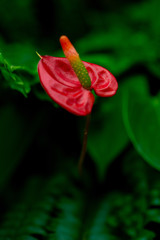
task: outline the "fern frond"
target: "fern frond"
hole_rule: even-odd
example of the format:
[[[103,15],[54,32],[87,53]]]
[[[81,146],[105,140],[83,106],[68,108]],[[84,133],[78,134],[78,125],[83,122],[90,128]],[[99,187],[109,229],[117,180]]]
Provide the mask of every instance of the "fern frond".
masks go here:
[[[47,191],[46,190],[44,185],[40,192],[41,179],[37,179],[36,182],[34,178],[32,180],[27,187],[23,197],[19,203],[15,204],[11,210],[5,215],[3,222],[0,229],[0,239],[17,239],[15,240],[22,239],[28,239],[32,240],[38,239],[33,235],[38,236],[45,236],[46,234],[44,227],[47,223],[49,216],[48,216],[51,209],[55,202],[55,200],[45,193]]]
[[[0,229],[0,239],[7,240],[22,240],[53,239],[55,240],[62,239],[65,234],[65,239],[78,239],[80,232],[82,223],[81,219],[83,208],[83,193],[73,185],[73,183],[64,175],[60,175],[46,181],[41,179],[33,180],[30,183],[26,188],[24,192],[23,197],[19,203],[15,204],[7,214],[6,214]]]
[[[58,214],[57,218],[53,218],[51,217],[50,219],[48,228],[49,234],[47,239],[50,240],[59,240],[64,238],[64,236],[66,240],[74,240],[79,239],[80,231],[81,231],[82,221],[81,211],[83,210],[83,206],[82,205],[81,200],[75,199],[66,199],[68,198],[61,200],[60,201],[57,207],[58,207],[59,214]]]
[[[6,214],[2,222],[0,229],[0,240],[89,240],[122,240],[126,239],[130,240],[134,239],[139,240],[152,240],[158,233],[158,228],[160,221],[160,193],[159,174],[153,171],[142,161],[134,153],[132,157],[128,158],[130,160],[125,161],[125,175],[130,181],[128,183],[129,191],[114,191],[106,193],[106,190],[104,189],[102,196],[98,195],[94,188],[90,188],[86,187],[82,180],[75,179],[75,175],[68,176],[62,173],[50,179],[45,180],[40,178],[35,179],[31,179],[30,183],[24,188],[24,192],[20,195],[18,203],[14,203],[10,210]]]

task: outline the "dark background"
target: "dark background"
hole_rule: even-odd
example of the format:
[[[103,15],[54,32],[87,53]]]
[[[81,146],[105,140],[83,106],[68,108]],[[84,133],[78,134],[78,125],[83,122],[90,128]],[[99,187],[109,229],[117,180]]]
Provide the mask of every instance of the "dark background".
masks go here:
[[[159,239],[160,193],[159,187],[160,153],[159,145],[160,139],[160,67],[160,19],[159,15],[160,5],[159,0],[135,1],[101,0],[97,1],[85,0],[49,0],[45,1],[31,0],[0,0],[0,191],[1,195],[0,202],[1,206],[0,213],[0,240],[30,240],[93,239],[104,240],[129,239],[144,240]],[[35,52],[38,51],[41,55],[64,56],[59,43],[60,35],[67,35],[84,61],[92,62],[108,69],[117,79],[119,86],[118,92],[114,97],[105,99],[97,97],[93,108],[88,139],[88,149],[83,168],[83,175],[79,175],[77,166],[81,150],[85,117],[74,116],[51,101],[42,88],[39,81],[37,70],[38,58]]]

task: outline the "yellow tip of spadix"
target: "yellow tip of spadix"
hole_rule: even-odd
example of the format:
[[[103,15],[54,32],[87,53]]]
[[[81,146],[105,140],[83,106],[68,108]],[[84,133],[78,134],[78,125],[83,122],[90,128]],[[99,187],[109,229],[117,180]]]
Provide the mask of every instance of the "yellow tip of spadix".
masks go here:
[[[36,55],[37,53],[38,57],[42,59],[42,57],[36,50]]]

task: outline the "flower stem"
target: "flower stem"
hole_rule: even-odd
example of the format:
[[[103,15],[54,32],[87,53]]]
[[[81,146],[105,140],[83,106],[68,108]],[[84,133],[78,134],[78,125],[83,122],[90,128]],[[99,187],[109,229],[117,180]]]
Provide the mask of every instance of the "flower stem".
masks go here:
[[[88,133],[90,122],[91,114],[88,114],[86,118],[86,122],[84,132],[83,141],[81,153],[78,165],[78,169],[80,174],[82,173],[82,167],[84,160],[86,152],[87,144]]]

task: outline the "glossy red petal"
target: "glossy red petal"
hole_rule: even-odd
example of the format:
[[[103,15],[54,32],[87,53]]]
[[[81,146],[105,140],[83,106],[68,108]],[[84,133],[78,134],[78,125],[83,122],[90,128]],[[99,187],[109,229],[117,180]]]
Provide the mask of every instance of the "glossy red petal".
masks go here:
[[[99,96],[104,97],[108,97],[113,96],[116,92],[118,88],[118,84],[114,76],[106,69],[100,66],[95,64],[89,63],[84,62],[84,64],[89,73],[90,77],[92,81],[92,83],[91,88],[94,89],[95,93]]]
[[[78,87],[82,86],[81,85],[69,62],[66,58],[57,57],[47,56],[42,56],[42,59],[39,61],[42,61],[44,69],[58,82],[69,87],[74,87],[72,88]]]
[[[90,113],[92,109],[94,101],[94,97],[92,93],[88,90],[84,89],[81,85],[76,75],[72,69],[67,59],[63,58],[59,58],[47,56],[43,56],[38,65],[38,71],[41,83],[43,87],[47,93],[54,101],[67,110],[72,113],[80,116],[84,116]]]

